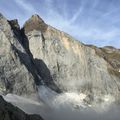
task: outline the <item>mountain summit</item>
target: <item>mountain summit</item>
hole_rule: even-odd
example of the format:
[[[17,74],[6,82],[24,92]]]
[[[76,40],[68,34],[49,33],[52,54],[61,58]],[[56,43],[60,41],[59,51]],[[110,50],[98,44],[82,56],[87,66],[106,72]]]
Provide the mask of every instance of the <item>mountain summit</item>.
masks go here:
[[[41,19],[38,15],[34,14],[36,15],[32,15],[30,19],[29,19],[25,22],[24,27],[25,33],[27,33],[34,30],[39,30],[43,32],[46,31],[47,27],[47,23],[46,25],[45,23],[42,19],[42,17]]]

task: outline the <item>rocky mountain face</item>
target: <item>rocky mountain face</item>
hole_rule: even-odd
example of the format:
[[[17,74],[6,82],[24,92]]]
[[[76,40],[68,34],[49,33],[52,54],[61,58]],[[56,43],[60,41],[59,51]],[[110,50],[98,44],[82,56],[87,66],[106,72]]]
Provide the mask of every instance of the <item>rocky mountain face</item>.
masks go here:
[[[0,88],[2,93],[12,93],[20,95],[27,95],[28,96],[36,93],[36,87],[35,82],[39,81],[41,79],[37,73],[37,72],[33,65],[31,56],[26,52],[22,44],[22,39],[21,31],[17,22],[17,20],[8,21],[6,18],[1,15],[0,16]]]
[[[82,93],[86,95],[85,101],[92,104],[93,102],[97,103],[99,101],[105,101],[107,96],[111,96],[107,98],[107,99],[111,99],[115,101],[120,102],[120,49],[116,49],[112,47],[97,48],[97,47],[89,45],[85,45],[82,43],[76,40],[69,35],[50,26],[45,23],[38,15],[34,15],[27,21],[25,23],[21,30],[19,26],[17,20],[8,21],[4,16],[0,14],[0,88],[1,94],[13,93],[22,96],[32,97],[35,96],[37,97],[36,92],[37,94],[37,86],[42,85],[46,86],[60,94],[67,91],[72,92]]]
[[[40,116],[36,115],[28,115],[24,112],[18,108],[13,106],[12,104],[6,102],[2,97],[1,95],[0,98],[0,120],[43,120]]]
[[[24,41],[28,40],[28,46],[23,45],[25,49],[29,50],[33,57],[34,61],[33,61],[38,71],[38,72],[45,84],[54,90],[67,91],[75,91],[84,93],[96,100],[97,100],[96,96],[100,98],[101,98],[108,94],[113,96],[117,99],[119,99],[120,89],[119,90],[120,84],[120,71],[119,73],[120,65],[120,50],[111,47],[99,48],[87,45],[85,45],[76,40],[67,34],[54,28],[50,26],[45,24],[43,20],[38,16],[37,15],[33,15],[24,25],[23,29],[22,29],[25,34],[25,38]],[[31,25],[33,25],[31,30]]]

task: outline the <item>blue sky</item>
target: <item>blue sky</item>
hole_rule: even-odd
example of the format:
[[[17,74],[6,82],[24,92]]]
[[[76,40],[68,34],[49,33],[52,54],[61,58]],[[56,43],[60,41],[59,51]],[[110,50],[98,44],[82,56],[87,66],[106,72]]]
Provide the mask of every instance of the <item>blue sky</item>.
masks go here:
[[[17,18],[18,19],[21,26],[22,26],[25,21],[33,14],[37,14],[44,19],[45,22],[59,29],[68,33],[77,39],[84,43],[97,45],[98,46],[102,46],[111,45],[120,48],[120,0],[0,0],[0,12],[9,19],[13,19]]]

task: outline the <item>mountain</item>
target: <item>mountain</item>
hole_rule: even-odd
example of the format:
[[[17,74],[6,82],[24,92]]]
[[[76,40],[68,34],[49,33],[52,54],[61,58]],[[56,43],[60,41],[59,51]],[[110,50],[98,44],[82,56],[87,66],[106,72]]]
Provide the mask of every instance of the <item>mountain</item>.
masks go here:
[[[19,26],[17,20],[8,20],[0,13],[0,92],[2,95],[6,95],[10,93],[15,94],[22,97],[28,98],[39,101],[42,99],[43,102],[46,102],[43,100],[48,100],[47,103],[49,104],[53,101],[56,96],[63,100],[66,96],[73,100],[74,96],[82,99],[84,104],[95,106],[105,102],[110,103],[114,102],[116,103],[120,103],[120,49],[118,49],[108,46],[101,48],[91,45],[86,45],[80,42],[69,35],[52,27],[44,22],[38,15],[34,15],[26,21],[22,29]],[[46,99],[46,93],[48,98]],[[56,102],[59,103],[59,101]]]
[[[108,94],[113,96],[117,99],[119,99],[118,94],[119,96],[120,79],[120,75],[119,71],[120,65],[120,50],[109,47],[101,48],[94,47],[87,45],[85,45],[76,40],[67,34],[56,29],[50,26],[45,24],[43,20],[38,16],[37,15],[33,15],[24,25],[23,30],[26,38],[25,41],[27,40],[29,44],[29,48],[24,45],[25,46],[24,48],[31,52],[32,55],[34,59],[34,63],[37,69],[39,74],[43,80],[45,84],[55,91],[59,88],[61,92],[66,91],[75,91],[84,93],[90,96],[96,100],[97,99],[93,97],[95,96],[99,96],[99,98],[103,98],[103,96],[108,95]]]

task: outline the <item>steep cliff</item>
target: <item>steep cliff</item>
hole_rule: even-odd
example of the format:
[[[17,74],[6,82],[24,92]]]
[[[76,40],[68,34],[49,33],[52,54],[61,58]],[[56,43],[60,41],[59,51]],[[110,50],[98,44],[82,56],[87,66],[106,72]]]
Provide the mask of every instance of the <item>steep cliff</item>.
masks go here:
[[[92,96],[89,98],[93,98],[96,102],[99,99],[104,98],[105,95],[110,95],[114,97],[116,98],[114,99],[119,99],[120,89],[120,71],[119,73],[120,65],[120,50],[108,47],[103,48],[99,48],[82,44],[82,43],[76,40],[67,34],[52,27],[44,23],[44,21],[36,15],[33,15],[24,25],[23,30],[29,44],[29,48],[25,48],[30,51],[33,56],[35,65],[38,70],[39,74],[43,80],[45,84],[54,90],[56,90],[56,85],[62,92],[65,91],[76,91],[80,93],[82,92],[88,96]],[[34,25],[33,29],[32,29],[28,27],[32,25],[30,24]]]
[[[0,90],[2,93],[3,94],[12,93],[25,96],[31,96],[32,94],[36,94],[36,85],[35,83],[40,80],[40,78],[37,73],[32,62],[32,58],[31,57],[25,50],[22,45],[22,36],[21,31],[17,22],[17,20],[8,21],[5,17],[0,14]]]

